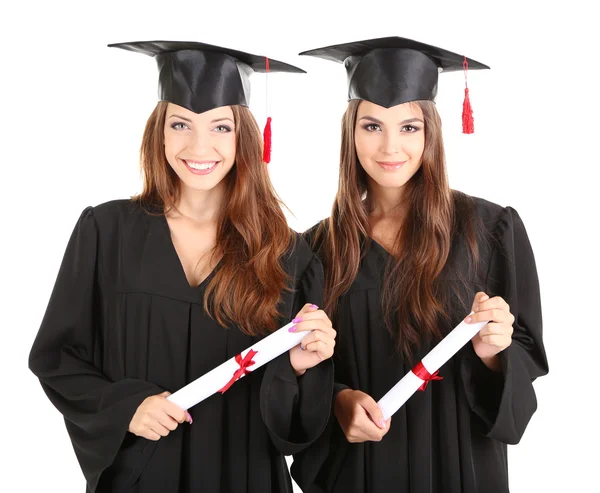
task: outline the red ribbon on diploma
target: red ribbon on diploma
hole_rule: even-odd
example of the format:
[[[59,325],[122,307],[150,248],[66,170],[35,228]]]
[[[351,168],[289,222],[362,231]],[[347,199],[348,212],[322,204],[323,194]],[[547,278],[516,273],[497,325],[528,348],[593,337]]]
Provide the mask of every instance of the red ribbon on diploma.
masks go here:
[[[252,358],[258,353],[251,349],[242,360],[241,353],[235,356],[235,360],[240,367],[234,373],[232,377],[228,383],[224,387],[217,392],[223,393],[226,392],[239,378],[252,372],[246,368],[255,364]]]
[[[429,382],[429,381],[436,380],[442,380],[444,377],[438,376],[439,370],[436,371],[431,375],[421,362],[418,362],[411,371],[419,378],[424,381],[422,385],[417,389],[424,392]]]

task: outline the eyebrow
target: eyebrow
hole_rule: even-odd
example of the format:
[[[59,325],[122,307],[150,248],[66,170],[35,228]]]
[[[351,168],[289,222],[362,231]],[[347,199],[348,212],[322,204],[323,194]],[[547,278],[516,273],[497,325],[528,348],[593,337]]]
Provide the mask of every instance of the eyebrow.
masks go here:
[[[176,114],[173,114],[168,117],[170,118],[176,118],[192,123],[192,119],[191,121],[190,119]],[[223,118],[215,119],[210,122],[212,123],[210,124],[228,120],[229,121],[233,124],[234,122],[231,118],[225,117]]]
[[[234,121],[230,118],[226,117],[223,118],[215,119],[210,122],[213,123],[217,123],[223,121],[230,121],[233,125]]]
[[[402,121],[399,125],[404,125],[415,122],[425,123],[420,118],[414,117],[415,118],[410,118]],[[365,119],[363,120],[368,120],[380,125],[383,125],[383,122],[371,116],[366,115],[362,117],[361,117],[359,121]]]
[[[190,119],[176,114],[173,114],[168,117],[170,118],[177,118],[191,123],[191,121]]]

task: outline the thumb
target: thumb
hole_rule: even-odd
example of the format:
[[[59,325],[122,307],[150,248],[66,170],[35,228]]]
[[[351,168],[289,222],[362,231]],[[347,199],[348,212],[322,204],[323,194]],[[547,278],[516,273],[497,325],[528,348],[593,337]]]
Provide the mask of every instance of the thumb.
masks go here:
[[[484,292],[479,291],[474,297],[474,300],[472,306],[472,312],[476,313],[479,311],[480,307],[480,303],[488,299],[490,297]]]
[[[167,397],[171,395],[171,393],[167,391],[160,393],[159,396],[167,398],[165,397]]]
[[[361,405],[366,411],[369,414],[370,418],[378,427],[383,429],[386,428],[386,423],[381,409],[378,404],[374,401],[372,397],[367,395],[361,403]]]

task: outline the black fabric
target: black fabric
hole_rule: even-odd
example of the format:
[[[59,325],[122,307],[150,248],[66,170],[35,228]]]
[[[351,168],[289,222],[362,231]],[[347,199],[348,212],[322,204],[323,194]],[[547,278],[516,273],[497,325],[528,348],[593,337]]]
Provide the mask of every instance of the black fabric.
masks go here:
[[[469,313],[474,294],[483,290],[492,297],[498,295],[507,301],[515,317],[513,343],[501,353],[502,373],[490,371],[477,356],[470,342],[439,370],[443,380],[431,382],[424,392],[416,392],[392,418],[390,430],[381,442],[348,443],[334,415],[328,429],[317,442],[297,456],[292,467],[292,475],[306,493],[334,492],[339,493],[508,493],[507,445],[519,442],[537,405],[532,381],[549,371],[542,340],[542,319],[538,281],[533,253],[522,221],[514,209],[501,207],[481,199],[475,199],[475,212],[484,230],[479,243],[482,268],[477,275],[467,267],[466,242],[462,236],[454,242],[447,267],[442,274],[442,288],[457,288],[468,306],[451,296],[450,321],[441,328],[447,333]],[[340,298],[338,315],[334,322],[338,335],[334,357],[336,391],[346,388],[364,391],[377,401],[414,366],[395,351],[395,342],[383,322],[381,303],[381,285],[389,253],[375,241],[371,241],[355,281],[346,294]],[[466,279],[468,285],[461,287],[449,272],[458,272]],[[313,227],[305,236],[318,253]],[[436,340],[415,355],[415,362],[427,354]]]
[[[333,364],[329,359],[297,379],[286,353],[236,383],[223,395],[217,393],[189,410],[195,422],[185,423],[156,443],[128,433],[129,422],[144,398],[166,391],[174,392],[252,345],[258,338],[243,334],[236,326],[222,328],[203,311],[203,292],[213,273],[195,289],[189,285],[172,242],[166,217],[148,214],[130,201],[115,201],[84,210],[70,239],[43,322],[31,351],[29,364],[51,401],[62,414],[90,492],[209,492],[256,493],[293,491],[284,455],[298,452],[318,437],[328,421],[333,385]],[[293,249],[284,260],[292,290],[283,294],[281,327],[307,302],[322,305],[323,287],[322,265],[299,235]]]

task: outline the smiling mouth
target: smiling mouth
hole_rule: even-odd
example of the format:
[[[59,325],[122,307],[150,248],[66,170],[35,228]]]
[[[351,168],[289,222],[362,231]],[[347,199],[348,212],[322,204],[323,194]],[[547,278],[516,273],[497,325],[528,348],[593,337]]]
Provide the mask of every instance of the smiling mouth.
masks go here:
[[[401,168],[407,161],[398,161],[394,162],[380,161],[376,161],[378,165],[385,169],[389,170],[393,170]]]
[[[202,175],[207,174],[213,171],[220,162],[212,160],[210,161],[198,161],[186,160],[182,159],[183,162],[188,170],[194,174],[198,174]]]

